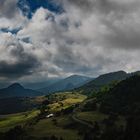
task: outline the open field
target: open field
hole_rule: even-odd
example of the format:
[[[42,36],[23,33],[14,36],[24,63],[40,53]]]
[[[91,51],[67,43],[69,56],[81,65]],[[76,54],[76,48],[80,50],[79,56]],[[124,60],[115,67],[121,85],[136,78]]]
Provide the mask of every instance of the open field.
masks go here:
[[[29,135],[37,137],[45,137],[54,135],[58,137],[58,138],[62,137],[64,139],[69,140],[73,140],[80,139],[80,136],[78,135],[78,131],[74,129],[70,128],[66,128],[69,124],[73,123],[70,117],[68,116],[62,116],[60,117],[56,117],[52,119],[51,118],[49,119],[45,119],[41,120],[29,130]],[[57,120],[56,121],[56,123],[54,123],[53,119]]]
[[[58,117],[57,117],[41,119],[36,124],[26,127],[25,128],[29,134],[28,135],[40,138],[54,135],[58,137],[61,137],[65,139],[70,140],[80,139],[80,135],[79,137],[78,132],[76,129],[72,129],[71,127],[75,122],[71,119],[71,115],[62,115]],[[50,111],[53,112],[62,111],[60,110],[65,109],[70,107],[73,105],[78,104],[82,102],[86,99],[86,96],[81,94],[68,92],[69,93],[58,93],[50,96],[50,97],[53,102],[54,103],[49,104]],[[14,127],[18,125],[23,125],[38,115],[39,111],[40,110],[33,110],[35,111],[30,111],[21,113],[6,115],[2,115],[0,118],[0,132],[4,132],[9,130],[9,129]],[[41,102],[48,98],[46,97],[37,97],[37,98],[32,101]]]
[[[10,129],[11,128],[12,128],[18,125],[22,125],[26,123],[26,122],[30,120],[36,116],[38,116],[36,115],[40,112],[37,110],[35,110],[33,111],[20,113],[8,115],[4,115],[0,117],[0,132],[4,132]]]
[[[53,95],[52,94],[52,98],[51,96],[52,100],[55,100],[55,102],[49,105],[48,105],[50,109],[50,111],[55,112],[59,111],[63,109],[65,109],[73,105],[83,102],[86,98],[87,96],[79,94],[80,93],[74,93],[74,94],[70,92],[65,92],[67,93],[60,93]]]
[[[99,112],[96,111],[92,112],[94,111],[90,112],[79,112],[77,113],[77,117],[82,120],[88,121],[94,123],[95,121],[99,122],[107,118],[108,116]]]

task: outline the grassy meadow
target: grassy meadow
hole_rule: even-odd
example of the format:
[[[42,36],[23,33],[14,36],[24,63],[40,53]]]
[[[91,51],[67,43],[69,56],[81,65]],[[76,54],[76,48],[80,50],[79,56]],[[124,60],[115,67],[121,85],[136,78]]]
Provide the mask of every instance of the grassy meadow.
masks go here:
[[[12,128],[18,125],[24,125],[26,122],[31,120],[38,115],[39,111],[40,110],[35,110],[27,112],[26,112],[14,114],[6,115],[1,116],[0,119],[0,132],[4,132],[10,129],[11,128]]]

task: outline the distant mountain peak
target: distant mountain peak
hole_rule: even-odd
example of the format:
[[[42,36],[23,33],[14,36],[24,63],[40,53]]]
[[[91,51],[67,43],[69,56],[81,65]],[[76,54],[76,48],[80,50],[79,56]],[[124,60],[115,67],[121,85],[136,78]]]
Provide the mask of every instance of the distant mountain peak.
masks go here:
[[[75,75],[71,75],[68,77],[79,77],[83,75],[81,75],[73,74]]]
[[[42,93],[31,89],[27,89],[22,86],[22,85],[18,83],[14,83],[12,84],[6,88],[0,89],[0,98],[4,98],[17,97],[30,97],[41,96],[42,94]]]
[[[24,88],[21,84],[17,83],[15,83],[11,84],[8,88],[17,89],[24,89]]]
[[[68,77],[64,79],[78,78],[83,78],[90,79],[90,77],[85,76],[81,75],[73,74],[75,75],[71,75]]]
[[[51,93],[63,91],[67,91],[72,90],[81,86],[89,82],[92,78],[80,75],[72,75],[68,77],[67,77],[64,79],[62,79],[57,82],[53,84],[48,87],[43,88],[38,91],[41,91],[45,93]]]

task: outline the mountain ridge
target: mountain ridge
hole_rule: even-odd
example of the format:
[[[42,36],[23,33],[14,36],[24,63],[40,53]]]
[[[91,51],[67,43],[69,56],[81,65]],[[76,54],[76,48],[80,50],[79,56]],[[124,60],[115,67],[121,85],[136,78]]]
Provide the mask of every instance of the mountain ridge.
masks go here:
[[[121,81],[134,75],[140,75],[140,71],[132,72],[133,73],[128,73],[124,71],[121,70],[121,71],[112,72],[100,75],[96,78],[84,85],[76,89],[78,91],[82,91],[82,93],[86,94],[90,94],[92,92],[97,91],[102,87],[111,83],[115,81]]]
[[[4,98],[15,97],[30,97],[39,96],[43,94],[41,92],[30,89],[28,89],[24,88],[21,84],[17,83],[14,83],[5,88],[0,89],[0,98]]]
[[[72,90],[81,86],[82,85],[83,85],[91,80],[92,80],[92,78],[80,75],[72,75],[66,78],[56,82],[56,83],[53,84],[48,87],[40,89],[38,90],[45,93],[52,93],[61,91],[65,91]]]
[[[124,80],[123,80],[110,90],[107,95],[105,95],[101,105],[101,110],[105,112],[117,112],[123,114],[129,114],[135,111],[137,111],[138,107],[140,104],[140,93],[139,95],[140,87],[140,75],[134,75],[130,77]]]

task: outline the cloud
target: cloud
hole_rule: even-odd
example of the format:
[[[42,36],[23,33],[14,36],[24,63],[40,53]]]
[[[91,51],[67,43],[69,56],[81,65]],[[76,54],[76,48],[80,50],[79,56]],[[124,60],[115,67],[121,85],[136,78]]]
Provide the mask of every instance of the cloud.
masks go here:
[[[18,9],[16,5],[17,1],[18,0],[9,0],[11,1],[7,0],[1,0],[0,3],[0,16],[4,17],[2,16],[9,18],[13,18],[15,15]]]
[[[81,8],[74,0],[72,5],[66,5],[66,12],[60,15],[56,15],[49,11],[42,8],[38,9],[34,15],[31,21],[24,29],[20,31],[18,35],[21,37],[30,36],[32,41],[36,47],[42,50],[41,56],[48,73],[52,75],[51,71],[58,75],[63,75],[71,73],[79,73],[92,75],[96,75],[104,72],[122,69],[129,71],[139,68],[134,66],[129,70],[127,66],[129,62],[127,62],[128,58],[134,59],[129,53],[129,51],[125,51],[125,55],[121,50],[139,48],[139,32],[137,29],[139,26],[138,20],[133,18],[135,18],[132,11],[126,8],[126,5],[124,5],[125,8],[120,7],[118,2],[115,11],[113,8],[117,1],[106,1],[106,12],[104,13],[105,8],[102,10],[103,4],[103,0],[94,5],[93,1],[89,1],[89,4],[94,6],[92,8],[96,13],[90,12],[85,14],[85,7]],[[130,11],[127,13],[123,13],[120,9]],[[121,59],[120,58],[124,59],[125,63],[120,63]],[[85,3],[85,1],[79,1],[81,5]],[[116,53],[119,57],[114,56]],[[123,54],[126,58],[126,59],[122,57]],[[75,9],[75,6],[80,7]],[[107,53],[111,50],[110,54]],[[48,67],[54,68],[53,70]],[[134,24],[131,24],[133,20]],[[136,61],[136,59],[133,60]]]
[[[0,62],[0,76],[4,78],[15,78],[20,77],[31,74],[38,68],[40,64],[38,59],[36,57],[32,52],[31,47],[28,49],[31,51],[27,51],[29,50],[24,48],[25,47],[29,47],[29,45],[19,41],[19,40],[16,39],[16,36],[15,36],[10,33],[1,33],[0,36],[1,37],[0,44],[1,55]],[[2,41],[3,40],[5,41]]]
[[[82,19],[83,24],[87,22],[88,20],[88,25],[90,22],[93,26],[81,27],[82,28],[86,29],[89,34],[91,32],[87,30],[88,28],[92,30],[94,28],[96,28],[96,31],[92,34],[96,36],[101,38],[98,43],[99,45],[103,45],[103,43],[105,47],[113,47],[125,49],[127,48],[132,49],[136,48],[140,48],[140,40],[139,36],[140,30],[139,31],[140,23],[140,18],[139,14],[140,10],[139,11],[140,2],[137,0],[131,1],[133,0],[126,0],[122,1],[118,0],[86,0],[88,1],[80,0],[67,0],[75,6],[80,10],[80,14],[79,15]],[[102,31],[99,35],[97,32],[97,30]],[[93,21],[96,19],[97,22]],[[99,39],[95,40],[98,41],[98,40]]]
[[[9,32],[0,32],[0,76],[8,78],[9,77],[21,80],[42,80],[48,77],[64,77],[73,74],[82,74],[92,76],[96,76],[103,73],[119,70],[133,71],[138,70],[140,66],[139,62],[140,44],[140,18],[139,11],[140,2],[137,0],[87,0],[60,0],[65,12],[59,14],[42,7],[37,9],[33,14],[31,19],[26,18],[14,5],[16,1],[12,0],[10,5],[7,0],[1,3],[1,7],[9,7],[13,5],[13,13],[9,14],[3,9],[1,13],[0,20],[1,23],[0,28],[6,28],[10,29],[21,28],[15,35]]]
[[[0,27],[0,29],[6,28],[10,30],[11,30],[15,29],[20,28],[27,22],[27,18],[22,15],[20,10],[17,6],[17,4],[18,0],[1,0],[0,3],[0,24],[1,22]]]

